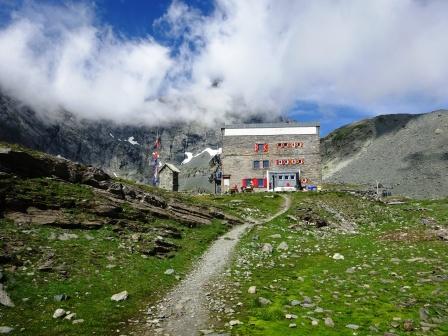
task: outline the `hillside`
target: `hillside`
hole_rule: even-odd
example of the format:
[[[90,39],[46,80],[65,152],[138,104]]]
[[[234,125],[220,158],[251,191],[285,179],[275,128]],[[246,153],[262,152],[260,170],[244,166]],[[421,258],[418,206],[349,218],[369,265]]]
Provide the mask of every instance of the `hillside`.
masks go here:
[[[442,110],[430,113],[417,115],[386,115],[360,121],[340,128],[332,132],[321,141],[321,150],[323,161],[323,177],[325,182],[338,183],[360,184],[374,186],[377,181],[394,193],[416,198],[441,197],[448,196],[448,111]]]
[[[448,331],[447,278],[448,203],[444,200],[409,201],[403,204],[391,205],[350,194],[331,191],[294,193],[281,195],[271,193],[189,196],[168,192],[110,177],[102,170],[13,145],[1,144],[0,150],[0,332],[27,335],[162,335],[174,329],[182,331],[174,335],[192,336],[191,330],[207,334],[238,335],[336,335],[371,334],[406,335],[410,334],[443,335]]]
[[[219,210],[219,203],[169,193],[113,178],[101,170],[13,145],[0,143],[0,332],[6,326],[27,335],[89,335],[94,334],[107,335],[137,314],[142,305],[153,302],[171,286],[180,280],[196,258],[200,256],[209,244],[230,227],[243,221]],[[123,301],[114,302],[111,297],[126,290],[129,297]],[[65,314],[66,319],[52,317],[57,309],[63,309],[77,315]]]
[[[44,117],[9,96],[0,94],[0,141],[20,144],[30,148],[66,158],[74,161],[99,167],[112,176],[124,178],[147,183],[151,181],[152,172],[149,159],[152,152],[157,133],[161,136],[161,146],[160,153],[162,161],[180,164],[185,158],[185,152],[200,153],[205,147],[218,148],[220,129],[212,129],[196,124],[173,125],[169,127],[132,126],[131,121],[122,125],[106,120],[79,120],[72,114],[68,112],[59,112],[54,114],[52,118]]]
[[[256,227],[242,238],[235,252],[232,264],[220,278],[208,288],[211,294],[210,305],[213,327],[220,335],[259,336],[288,336],[303,335],[348,336],[359,335],[406,336],[423,335],[440,336],[448,334],[448,271],[446,266],[448,262],[448,199],[428,201],[410,201],[405,204],[390,205],[343,193],[333,192],[311,193],[291,193],[291,207],[287,213],[263,225]]]

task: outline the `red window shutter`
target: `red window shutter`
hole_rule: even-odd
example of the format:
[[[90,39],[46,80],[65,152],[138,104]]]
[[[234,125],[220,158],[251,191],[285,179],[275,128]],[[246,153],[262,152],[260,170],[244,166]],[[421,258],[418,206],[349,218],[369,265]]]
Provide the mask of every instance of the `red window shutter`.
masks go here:
[[[266,188],[267,186],[267,178],[264,178],[263,181],[263,187]]]
[[[254,147],[254,151],[257,152],[258,152],[259,148],[258,144],[255,144]]]
[[[252,181],[253,187],[258,187],[258,182],[257,178],[252,178]]]
[[[246,186],[247,188],[246,179],[242,179],[242,185],[245,189]]]

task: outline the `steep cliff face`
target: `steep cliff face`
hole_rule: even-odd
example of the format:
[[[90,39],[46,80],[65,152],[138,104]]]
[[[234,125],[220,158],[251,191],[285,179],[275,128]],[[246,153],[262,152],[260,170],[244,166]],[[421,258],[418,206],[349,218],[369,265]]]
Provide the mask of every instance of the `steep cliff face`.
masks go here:
[[[321,152],[323,160],[323,177],[325,182],[365,184],[374,186],[377,181],[397,194],[420,198],[448,196],[448,110],[440,110],[431,113],[415,115],[384,115],[354,123],[335,130],[321,141]]]
[[[219,148],[220,131],[218,127],[211,129],[197,124],[177,125],[170,127],[153,128],[144,126],[129,126],[119,125],[110,121],[98,121],[80,120],[68,112],[61,113],[50,119],[41,117],[34,111],[5,95],[0,95],[0,141],[4,141],[21,144],[34,149],[61,156],[71,160],[100,167],[113,176],[127,178],[146,183],[150,181],[152,175],[149,158],[152,152],[157,133],[161,136],[161,160],[179,164],[185,159],[185,152],[199,153],[205,148]]]

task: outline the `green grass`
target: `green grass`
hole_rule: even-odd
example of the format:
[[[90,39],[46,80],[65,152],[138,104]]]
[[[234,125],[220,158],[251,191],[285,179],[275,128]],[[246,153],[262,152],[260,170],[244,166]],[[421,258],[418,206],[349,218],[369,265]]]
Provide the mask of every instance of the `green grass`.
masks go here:
[[[340,193],[294,194],[294,203],[288,215],[297,215],[297,208],[311,206],[322,216],[331,221],[336,220],[319,209],[319,204],[323,202],[340,211],[345,218],[356,222],[359,228],[357,234],[344,234],[331,230],[307,229],[293,230],[289,228],[293,221],[285,215],[254,230],[241,240],[232,268],[228,290],[235,299],[244,303],[235,316],[245,324],[232,329],[234,335],[380,335],[390,331],[397,335],[448,335],[448,253],[448,244],[444,241],[420,239],[426,228],[420,223],[420,218],[430,216],[447,226],[448,212],[448,200],[412,202],[398,206],[387,206],[378,202],[371,202]],[[263,256],[260,252],[261,243],[270,242],[275,247],[282,241],[286,241],[290,247],[287,253],[275,251],[272,256]],[[438,325],[425,333],[421,330],[419,312],[422,307],[428,309],[430,318],[428,322]],[[310,297],[315,307],[290,306],[290,300],[303,300],[304,296]],[[412,320],[417,330],[408,333],[402,328],[405,319]],[[271,305],[261,307],[257,301],[259,295],[272,301]],[[335,324],[334,328],[324,326],[324,317],[331,317]],[[257,294],[247,294],[247,288],[253,285],[257,286]],[[284,317],[288,313],[298,315],[297,320],[288,320]],[[344,260],[333,260],[334,252],[344,255]],[[354,331],[347,328],[346,324],[357,324],[360,328]],[[395,239],[398,232],[408,234],[405,238]],[[271,234],[282,234],[282,239],[271,238]],[[317,326],[311,325],[311,317],[319,321]],[[355,273],[346,273],[351,266],[356,268]],[[248,278],[241,275],[247,271],[253,272]],[[288,327],[291,322],[298,324],[296,328]]]
[[[448,269],[448,243],[426,238],[422,218],[430,219],[442,225],[448,224],[448,200],[426,201],[408,201],[404,204],[391,206],[358,198],[341,192],[292,193],[292,206],[288,213],[266,224],[257,226],[241,240],[232,266],[226,293],[242,303],[234,316],[245,323],[231,330],[234,335],[380,335],[391,330],[398,335],[446,335],[448,331]],[[163,274],[168,267],[176,270],[175,275],[185,276],[193,263],[217,237],[228,229],[221,221],[214,221],[211,225],[189,228],[170,220],[148,218],[142,226],[147,235],[155,234],[149,228],[168,226],[181,230],[182,239],[165,238],[180,247],[172,258],[143,257],[140,252],[143,242],[131,242],[132,231],[125,229],[118,231],[109,224],[97,230],[65,230],[60,228],[24,225],[20,226],[0,218],[0,250],[15,255],[15,261],[3,265],[6,289],[16,304],[15,308],[0,307],[0,324],[13,327],[23,335],[105,335],[127,333],[133,329],[128,320],[144,319],[143,309],[157,301],[180,280]],[[0,189],[25,200],[39,201],[42,206],[60,205],[77,216],[82,215],[84,204],[95,201],[96,197],[90,187],[45,179],[0,180]],[[265,218],[278,210],[284,199],[279,194],[261,193],[215,196],[192,196],[158,192],[166,198],[178,197],[187,203],[217,207],[242,218]],[[297,223],[292,217],[298,217],[307,209],[330,222],[338,223],[338,217],[326,210],[324,204],[340,212],[346,220],[358,223],[358,234],[344,234],[333,229],[319,229],[308,227],[293,228]],[[428,309],[430,322],[438,325],[425,333],[418,329],[411,333],[403,331],[403,320],[410,319],[420,328],[420,308]],[[74,326],[70,321],[53,319],[52,314],[57,307],[77,313],[76,318],[85,322]],[[272,256],[261,255],[260,246],[267,241],[276,248],[281,241],[286,241],[290,247],[286,253],[275,251]],[[49,252],[54,252],[54,272],[42,272],[37,269]],[[304,296],[310,297],[315,307],[289,306],[290,300],[303,300]],[[129,299],[120,303],[111,302],[110,296],[124,290],[129,292]],[[64,232],[77,234],[79,238],[66,241],[51,239]],[[256,299],[261,296],[271,300],[271,305],[261,307]],[[67,294],[71,299],[55,303],[53,295]],[[323,317],[332,317],[335,328],[325,327]],[[257,295],[247,294],[247,287],[257,285]],[[285,320],[285,313],[297,314],[297,320]],[[349,323],[361,326],[356,332],[345,327]],[[344,254],[344,260],[333,260],[333,253]],[[123,206],[124,215],[132,215],[131,207]],[[317,327],[311,324],[311,317],[319,321]],[[352,267],[357,268],[353,274],[345,272]],[[288,328],[291,322],[297,323],[297,328]],[[280,234],[282,238],[271,238],[272,234]]]
[[[279,194],[258,192],[252,193],[243,193],[232,195],[208,195],[196,196],[195,199],[199,202],[208,204],[224,210],[228,213],[244,218],[250,218],[257,219],[267,217],[278,211],[284,200]]]
[[[175,240],[181,248],[172,259],[161,259],[154,257],[143,258],[140,254],[129,250],[129,244],[108,227],[93,231],[74,230],[66,231],[58,228],[36,227],[23,230],[8,221],[0,220],[2,248],[12,240],[26,243],[17,252],[19,259],[23,265],[15,269],[11,266],[4,269],[7,280],[7,290],[16,304],[15,308],[0,307],[0,316],[1,324],[11,326],[18,330],[25,328],[23,335],[108,335],[114,330],[126,327],[128,319],[139,315],[139,311],[147,304],[153,303],[178,281],[173,276],[163,275],[164,271],[169,268],[175,269],[177,275],[183,276],[197,257],[201,255],[210,242],[225,231],[225,227],[220,222],[194,229],[179,226],[185,239]],[[68,273],[68,278],[56,272],[48,273],[38,271],[39,258],[46,251],[54,251],[55,265],[64,265]],[[70,321],[53,319],[52,314],[57,307],[77,313],[76,319],[85,319],[83,324],[73,325]],[[66,232],[78,234],[79,238],[67,241],[50,240],[51,235]],[[121,303],[115,303],[110,300],[111,295],[127,289],[130,296],[128,300]],[[71,297],[68,301],[55,302],[52,296],[65,293]],[[158,220],[158,225],[166,224],[177,226],[174,222]],[[94,238],[90,240],[86,239],[86,234]],[[111,263],[115,268],[106,268]],[[113,256],[114,260],[107,259]]]
[[[5,219],[0,219],[0,256],[5,253],[14,256],[13,260],[0,265],[5,278],[6,289],[15,304],[15,308],[0,307],[0,325],[10,326],[24,335],[110,335],[119,330],[124,333],[133,329],[128,320],[143,319],[142,312],[148,305],[155,304],[173,285],[186,275],[194,262],[214,240],[228,229],[227,225],[218,219],[211,224],[190,228],[171,220],[148,217],[141,223],[137,217],[133,224],[139,226],[147,240],[132,243],[132,231],[126,227],[117,231],[115,225],[107,225],[97,230],[68,229],[25,224],[19,225]],[[87,216],[94,221],[96,216],[87,211],[93,202],[102,202],[89,186],[63,182],[57,179],[45,178],[22,179],[10,178],[0,180],[0,192],[4,193],[9,203],[13,198],[25,205],[32,204],[42,208],[62,208],[65,213],[79,218]],[[282,197],[268,198],[273,202],[266,202],[265,194],[241,195],[242,203],[238,203],[239,208],[244,207],[243,212],[228,203],[231,197],[198,197],[155,191],[161,196],[199,205],[215,206],[242,217],[249,212],[255,217],[265,215],[270,211],[276,211],[282,201]],[[157,233],[150,230],[159,227],[174,227],[182,233],[182,239],[167,238],[163,240],[176,244],[179,249],[168,258],[145,257],[141,254]],[[51,318],[57,307],[76,313],[76,319],[84,319],[83,323],[74,325],[70,321]],[[37,270],[50,253],[54,254],[54,269],[51,273]],[[129,291],[129,299],[120,303],[110,301],[111,295],[125,290]],[[63,233],[75,233],[79,238],[64,241],[54,239]],[[126,204],[122,204],[124,218],[133,218],[133,208]],[[55,303],[53,297],[59,294],[70,295],[70,300]],[[171,267],[177,272],[170,276],[163,273]],[[152,187],[144,187],[148,191],[153,191]]]
[[[88,186],[78,184],[66,183],[62,183],[61,181],[49,178],[41,178],[21,179],[11,178],[11,179],[0,180],[0,191],[3,185],[7,187],[7,196],[26,203],[32,203],[37,204],[43,207],[47,207],[51,208],[55,206],[72,207],[83,207],[89,201],[93,200],[94,196],[92,189]]]
[[[354,132],[363,130],[368,128],[370,126],[366,123],[362,123],[364,124],[359,124],[351,126],[347,126],[343,127],[336,131],[334,135],[333,136],[333,141],[342,141]]]

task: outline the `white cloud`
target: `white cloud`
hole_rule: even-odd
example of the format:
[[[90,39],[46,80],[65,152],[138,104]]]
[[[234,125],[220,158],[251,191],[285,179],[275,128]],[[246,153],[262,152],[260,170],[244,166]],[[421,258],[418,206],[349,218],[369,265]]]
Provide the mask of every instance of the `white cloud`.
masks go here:
[[[0,86],[7,92],[40,110],[51,111],[63,108],[84,117],[113,119],[122,122],[151,124],[195,120],[206,122],[222,121],[225,116],[246,115],[257,112],[271,115],[284,112],[298,100],[311,100],[321,104],[342,104],[380,110],[406,106],[409,110],[418,97],[420,109],[427,102],[434,105],[446,103],[448,94],[448,24],[444,14],[448,12],[448,2],[441,0],[383,0],[367,1],[345,0],[296,1],[276,0],[217,0],[215,13],[208,17],[178,1],[174,1],[167,13],[154,24],[181,45],[175,57],[172,49],[152,39],[128,40],[118,37],[110,27],[97,25],[93,10],[86,5],[44,6],[33,3],[14,13],[11,23],[0,30],[0,50],[8,52],[0,52]]]

